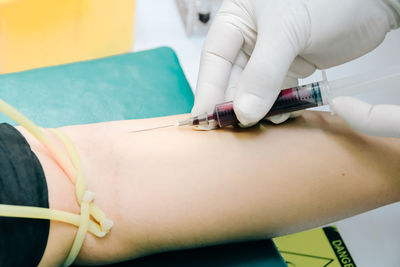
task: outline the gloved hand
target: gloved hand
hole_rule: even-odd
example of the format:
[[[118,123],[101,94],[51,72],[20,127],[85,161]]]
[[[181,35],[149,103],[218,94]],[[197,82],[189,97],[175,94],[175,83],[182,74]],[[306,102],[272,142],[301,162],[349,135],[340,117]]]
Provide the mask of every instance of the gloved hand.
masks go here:
[[[400,25],[400,0],[225,0],[210,30],[203,49],[194,106],[191,114],[196,115],[206,112],[212,112],[216,104],[234,99],[234,110],[242,125],[249,126],[257,122],[265,116],[276,99],[281,89],[297,85],[297,79],[308,76],[317,69],[324,69],[341,64],[361,56],[376,48],[383,40],[386,33]],[[282,122],[290,116],[286,114],[273,118],[273,122]]]
[[[343,118],[352,128],[360,132],[371,135],[400,138],[400,106],[390,105],[378,105],[374,106],[354,98],[350,97],[337,97],[333,99],[331,107],[333,111]]]

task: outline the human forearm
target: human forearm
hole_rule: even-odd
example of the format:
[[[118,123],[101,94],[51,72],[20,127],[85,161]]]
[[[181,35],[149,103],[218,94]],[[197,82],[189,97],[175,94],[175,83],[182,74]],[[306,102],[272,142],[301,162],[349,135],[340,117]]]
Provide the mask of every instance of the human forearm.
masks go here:
[[[146,244],[150,246],[150,251],[208,243],[278,235],[319,225],[362,212],[397,200],[399,196],[399,145],[398,140],[370,138],[356,134],[346,128],[341,121],[327,114],[315,113],[307,113],[305,117],[279,127],[264,127],[247,130],[205,132],[189,132],[196,137],[185,138],[185,132],[167,134],[175,129],[165,130],[161,133],[148,133],[149,140],[142,143],[146,146],[157,147],[157,154],[152,153],[148,155],[140,153],[133,161],[143,163],[148,161],[148,157],[154,159],[154,165],[138,167],[138,172],[153,178],[146,182],[147,190],[133,189],[136,203],[131,201],[130,206],[143,205],[143,199],[152,199],[151,205],[146,207],[147,212],[132,213],[132,220],[141,217],[137,214],[145,214],[146,230],[149,234]],[[163,138],[156,141],[149,137],[153,134]]]
[[[268,237],[311,227],[356,214],[398,200],[400,188],[399,181],[395,174],[399,172],[399,140],[371,138],[356,134],[347,129],[340,120],[327,114],[306,113],[304,117],[279,127],[264,125],[248,130],[233,129],[208,132],[197,132],[187,128],[178,129],[174,128],[138,133],[128,133],[132,130],[164,123],[178,118],[166,118],[70,127],[62,129],[77,145],[88,179],[88,186],[96,195],[95,201],[115,223],[113,230],[104,240],[88,236],[80,255],[81,262],[105,262],[125,259],[165,250],[238,240]],[[78,210],[74,205],[73,190],[58,185],[58,180],[48,182],[51,206],[64,205],[66,209]],[[72,242],[75,228],[59,225],[52,228],[64,227],[65,243]],[[49,245],[52,239],[51,231]]]

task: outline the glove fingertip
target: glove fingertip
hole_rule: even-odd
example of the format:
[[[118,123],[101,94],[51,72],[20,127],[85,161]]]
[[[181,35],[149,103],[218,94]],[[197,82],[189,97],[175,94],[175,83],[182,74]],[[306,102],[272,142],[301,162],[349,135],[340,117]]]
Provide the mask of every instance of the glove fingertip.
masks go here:
[[[291,112],[290,114],[290,118],[296,118],[301,116],[304,112],[304,110],[298,110],[300,111]]]
[[[239,96],[235,98],[234,103],[234,109],[237,117],[241,124],[248,127],[256,123],[264,117],[268,108],[268,103],[263,99],[258,96],[251,94],[246,93]]]
[[[253,122],[255,123],[250,123],[246,124],[238,123],[238,126],[242,128],[248,128],[253,126],[257,124],[257,122]]]
[[[354,109],[354,106],[358,104],[363,104],[365,103],[355,98],[346,96],[338,96],[333,99],[331,103],[331,108],[334,113],[336,113],[340,116],[344,115]]]
[[[280,124],[284,122],[290,118],[290,113],[284,113],[282,114],[276,115],[268,117],[268,120],[275,124]]]
[[[374,107],[367,103],[355,98],[351,97],[336,97],[332,102],[332,108],[335,113],[343,119],[344,119],[349,126],[358,132],[369,133],[372,131],[370,123],[371,117],[371,112]]]

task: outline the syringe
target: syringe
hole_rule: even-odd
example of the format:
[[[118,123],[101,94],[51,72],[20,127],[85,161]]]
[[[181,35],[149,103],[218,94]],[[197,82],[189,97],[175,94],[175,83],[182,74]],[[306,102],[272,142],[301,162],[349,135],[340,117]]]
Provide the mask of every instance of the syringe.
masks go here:
[[[337,96],[342,96],[355,95],[364,92],[386,87],[392,87],[396,86],[400,88],[400,65],[393,67],[387,68],[373,72],[358,75],[329,82],[326,80],[309,84],[286,89],[282,90],[266,117],[320,106],[330,104],[331,99]],[[186,120],[181,121],[177,124],[180,126],[190,125],[189,126],[203,125],[207,127],[224,127],[237,124],[239,122],[235,114],[232,101],[216,105],[213,113],[209,114],[205,113],[201,115],[192,117]]]

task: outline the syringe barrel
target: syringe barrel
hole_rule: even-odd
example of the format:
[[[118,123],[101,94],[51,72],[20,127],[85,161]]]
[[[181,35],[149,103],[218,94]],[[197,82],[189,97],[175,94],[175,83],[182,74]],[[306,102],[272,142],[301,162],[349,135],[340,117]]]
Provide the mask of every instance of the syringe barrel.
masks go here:
[[[227,102],[216,105],[214,112],[214,119],[216,120],[219,127],[225,127],[231,125],[236,125],[234,124],[240,123],[239,122],[234,112],[233,106],[233,102],[231,101]]]
[[[277,99],[266,116],[267,117],[284,113],[292,112],[305,109],[310,108],[316,107],[324,105],[328,103],[328,94],[327,92],[328,88],[326,82],[315,82],[317,83],[306,84],[308,85],[299,86],[282,90],[279,95]]]
[[[324,105],[329,103],[328,96],[329,95],[328,88],[328,84],[325,82],[318,82],[310,84],[282,90],[274,104],[266,116],[267,117],[305,109]],[[231,101],[216,105],[216,107],[213,116],[219,127],[224,127],[236,124],[239,122],[234,112],[232,100]]]

